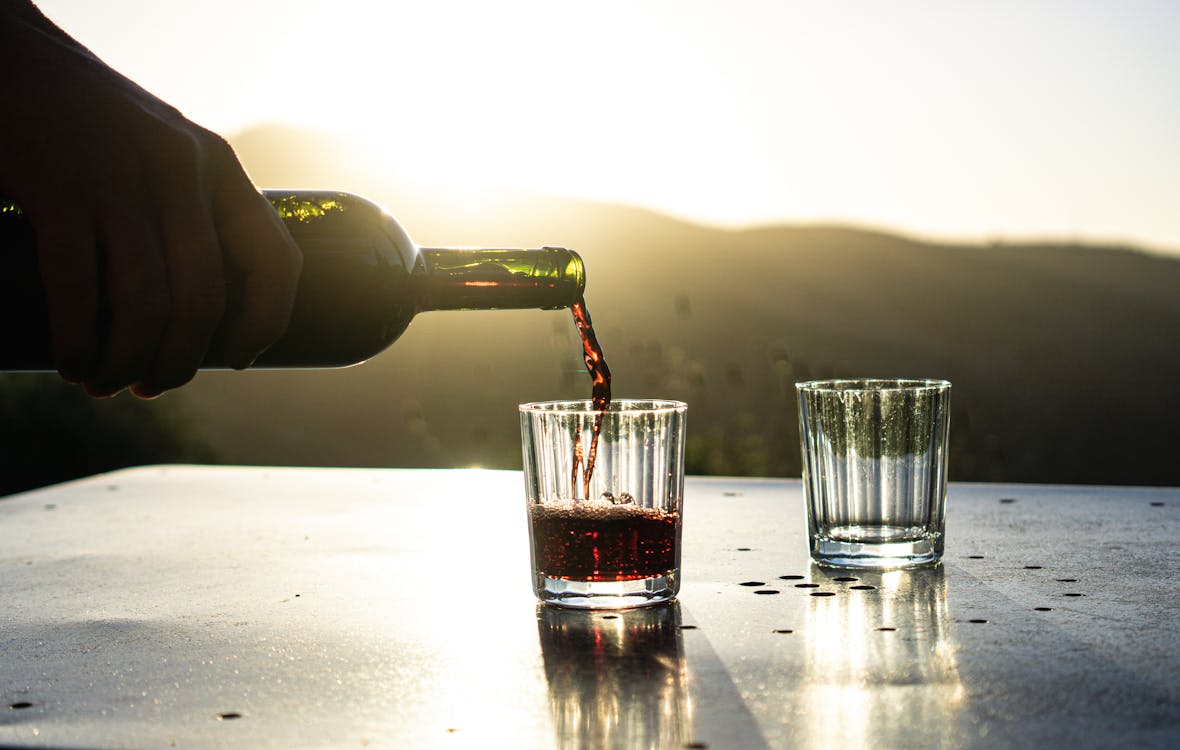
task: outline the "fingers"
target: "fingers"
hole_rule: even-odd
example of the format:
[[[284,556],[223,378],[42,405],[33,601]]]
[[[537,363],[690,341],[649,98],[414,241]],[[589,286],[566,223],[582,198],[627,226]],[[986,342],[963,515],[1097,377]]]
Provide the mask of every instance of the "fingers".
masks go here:
[[[138,155],[113,149],[103,178],[77,182],[80,198],[61,209],[55,199],[33,194],[26,203],[37,235],[38,259],[48,308],[55,365],[65,379],[82,384],[92,397],[111,396],[128,387],[139,397],[150,398],[188,382],[202,363],[220,325],[224,335],[223,364],[243,369],[284,333],[293,305],[303,257],[273,208],[253,186],[225,141],[198,129],[185,135],[140,139]]]
[[[39,253],[48,300],[55,358],[60,372],[69,380],[82,383],[92,397],[108,397],[130,386],[136,395],[147,399],[190,381],[198,368],[225,310],[225,289],[220,250],[209,211],[200,200],[183,201],[176,208],[159,212],[164,220],[157,226],[157,212],[126,200],[126,208],[104,208],[101,230],[88,232],[76,217],[39,223],[46,228],[38,237]]]
[[[235,297],[240,299],[240,306],[233,318],[227,321],[224,356],[226,364],[237,369],[248,367],[260,353],[277,340],[285,330],[291,314],[302,264],[302,255],[273,208],[242,174],[226,181],[215,196],[213,210],[226,263],[232,267],[236,285]]]
[[[155,368],[161,341],[170,321],[173,305],[168,269],[158,229],[145,212],[108,208],[106,224],[101,233],[105,267],[103,273],[110,319],[105,346],[98,369],[85,383],[87,392],[96,397],[111,396],[141,379]]]
[[[214,333],[226,309],[226,287],[219,243],[209,215],[202,202],[186,202],[165,210],[161,233],[170,307],[152,364],[132,387],[132,392],[140,398],[153,398],[166,390],[178,387],[191,380],[202,361]]]
[[[98,296],[98,274],[94,231],[75,216],[72,221],[50,215],[37,222],[38,258],[48,306],[54,359],[61,376],[70,382],[81,383],[93,377],[99,365]]]
[[[157,209],[154,200],[127,201],[98,211],[100,226],[96,231],[75,216],[63,220],[38,222],[39,255],[49,304],[55,359],[64,378],[82,383],[91,397],[109,397],[128,387],[140,398],[151,398],[191,380],[203,360],[218,326],[224,324],[224,363],[244,369],[286,330],[301,267],[301,254],[270,204],[254,189],[239,169],[223,180],[213,201],[203,199],[198,191],[179,191],[167,207]],[[226,319],[228,301],[227,266],[233,266],[235,313]]]

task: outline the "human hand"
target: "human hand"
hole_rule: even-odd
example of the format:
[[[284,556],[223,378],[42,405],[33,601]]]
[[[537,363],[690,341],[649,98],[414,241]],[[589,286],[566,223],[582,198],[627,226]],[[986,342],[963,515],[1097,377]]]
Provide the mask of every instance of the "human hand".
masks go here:
[[[0,119],[0,191],[19,203],[35,229],[40,268],[49,307],[55,364],[65,379],[82,384],[93,397],[111,396],[128,387],[136,395],[148,399],[191,380],[219,326],[224,334],[224,362],[243,369],[282,334],[290,317],[302,256],[273,209],[251,183],[227,143],[110,68],[42,16],[30,3],[16,2],[0,7],[0,66],[10,72],[0,79],[0,100],[9,105]],[[235,280],[232,296],[226,278]]]

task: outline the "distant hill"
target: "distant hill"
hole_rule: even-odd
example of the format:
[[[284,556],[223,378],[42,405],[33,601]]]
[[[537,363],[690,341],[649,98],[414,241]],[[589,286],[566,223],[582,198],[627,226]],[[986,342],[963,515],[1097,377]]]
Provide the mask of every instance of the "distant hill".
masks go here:
[[[272,127],[242,134],[233,144],[255,180],[263,186],[314,186],[355,191],[389,207],[418,241],[426,245],[568,246],[580,251],[588,265],[587,301],[613,372],[618,397],[673,397],[689,401],[690,473],[799,476],[794,382],[801,379],[856,375],[945,377],[954,382],[951,477],[958,480],[1180,485],[1180,436],[1173,423],[1180,410],[1180,262],[1127,248],[1042,245],[941,245],[847,227],[779,226],[734,232],[699,226],[633,208],[523,195],[495,195],[478,203],[398,182],[398,175],[371,174],[365,155],[313,135]],[[222,461],[236,463],[388,466],[520,466],[516,404],[528,400],[589,397],[573,324],[565,311],[424,313],[393,348],[360,367],[339,371],[238,374],[206,373],[177,395],[196,432]]]

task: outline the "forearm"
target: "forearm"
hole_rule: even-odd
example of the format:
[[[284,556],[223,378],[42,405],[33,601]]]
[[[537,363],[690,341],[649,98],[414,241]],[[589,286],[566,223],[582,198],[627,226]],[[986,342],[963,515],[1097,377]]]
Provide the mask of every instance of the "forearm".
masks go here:
[[[25,65],[29,54],[49,43],[63,46],[97,60],[93,54],[45,16],[30,0],[1,0],[0,5],[0,61]],[[8,75],[0,77],[0,86],[5,80],[16,76]],[[7,68],[11,71],[20,69]]]
[[[0,98],[7,106],[0,118],[0,191],[21,202],[36,200],[29,187],[50,179],[53,169],[63,179],[71,170],[63,170],[54,156],[62,156],[65,144],[60,135],[88,128],[88,137],[103,140],[99,134],[116,126],[137,108],[164,123],[179,123],[182,128],[191,126],[180,113],[109,66],[41,13],[30,0],[0,0],[0,89]],[[31,160],[33,154],[40,154],[40,162]]]
[[[48,23],[48,19],[40,11],[31,0],[7,0],[0,4],[0,32],[1,34],[10,22],[37,23]]]

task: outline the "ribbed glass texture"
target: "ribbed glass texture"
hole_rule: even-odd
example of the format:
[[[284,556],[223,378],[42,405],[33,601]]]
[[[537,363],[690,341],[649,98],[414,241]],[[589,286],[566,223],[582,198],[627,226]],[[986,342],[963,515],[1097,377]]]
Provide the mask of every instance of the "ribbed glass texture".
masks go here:
[[[614,399],[605,414],[595,409],[589,400],[530,403],[520,406],[526,492],[530,504],[560,501],[600,501],[608,494],[617,498],[629,493],[635,506],[677,511],[682,500],[685,425],[687,406],[681,402]],[[591,452],[596,421],[602,415],[593,474],[590,479],[588,497],[581,480],[571,483],[577,451],[586,459]]]
[[[797,384],[804,478],[812,556],[820,563],[854,567],[892,567],[933,562],[941,556],[943,545],[950,410],[950,383],[940,380],[874,380],[815,381]]]
[[[520,407],[524,475],[531,548],[534,591],[541,600],[570,607],[599,608],[626,608],[670,600],[678,590],[684,472],[685,404],[674,401],[613,400],[605,412],[594,409],[590,401],[530,403]]]

